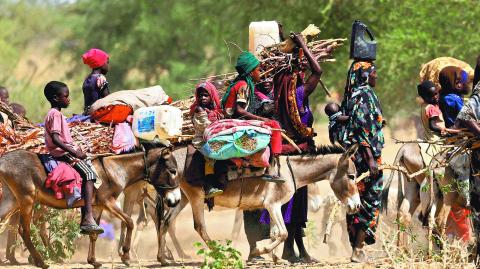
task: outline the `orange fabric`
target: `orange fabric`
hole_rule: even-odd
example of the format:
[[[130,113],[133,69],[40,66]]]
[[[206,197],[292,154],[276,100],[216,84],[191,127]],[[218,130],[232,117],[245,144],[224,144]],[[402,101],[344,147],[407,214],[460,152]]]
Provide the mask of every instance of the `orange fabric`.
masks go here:
[[[448,235],[452,235],[459,239],[460,239],[466,242],[471,239],[470,228],[470,224],[468,216],[469,216],[470,212],[469,210],[454,204],[453,204],[450,212],[448,216],[446,227],[447,226],[446,231]]]
[[[128,116],[133,114],[133,110],[130,106],[126,105],[108,105],[110,106],[103,107],[95,111],[91,114],[91,117],[95,120],[99,122],[106,123],[111,124],[109,123],[113,123],[115,124],[125,122]]]

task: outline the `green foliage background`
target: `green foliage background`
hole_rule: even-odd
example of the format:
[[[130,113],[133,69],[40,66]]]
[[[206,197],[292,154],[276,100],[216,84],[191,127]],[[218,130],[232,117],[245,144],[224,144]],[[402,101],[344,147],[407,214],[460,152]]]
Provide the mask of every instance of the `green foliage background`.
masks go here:
[[[479,1],[449,0],[416,1],[378,0],[355,1],[343,0],[319,0],[315,1],[295,0],[262,1],[204,0],[193,1],[139,0],[106,1],[84,0],[48,0],[4,0],[0,5],[0,48],[0,83],[12,88],[12,100],[24,103],[27,107],[29,117],[37,121],[41,120],[47,109],[42,92],[43,86],[48,80],[65,80],[69,83],[73,97],[72,108],[67,112],[80,112],[82,104],[81,83],[89,71],[81,60],[81,54],[92,46],[107,50],[111,56],[111,73],[107,76],[114,90],[139,88],[155,84],[161,84],[171,96],[178,98],[191,94],[194,83],[191,79],[235,70],[232,65],[239,51],[233,46],[227,47],[225,41],[234,42],[244,49],[248,49],[248,26],[251,21],[274,20],[281,21],[286,32],[303,30],[311,22],[322,28],[321,38],[350,37],[351,23],[356,19],[362,20],[373,30],[378,40],[378,58],[376,62],[379,76],[377,90],[387,116],[407,116],[411,113],[416,113],[414,98],[416,94],[415,88],[421,64],[439,56],[452,56],[473,64],[479,50],[480,35],[476,35],[476,16],[480,11]],[[47,42],[44,58],[57,72],[34,73],[33,78],[18,75],[17,65],[31,48]],[[347,45],[337,51],[337,63],[324,64],[324,80],[329,87],[342,93],[349,64]],[[317,90],[312,103],[324,102],[324,92]]]

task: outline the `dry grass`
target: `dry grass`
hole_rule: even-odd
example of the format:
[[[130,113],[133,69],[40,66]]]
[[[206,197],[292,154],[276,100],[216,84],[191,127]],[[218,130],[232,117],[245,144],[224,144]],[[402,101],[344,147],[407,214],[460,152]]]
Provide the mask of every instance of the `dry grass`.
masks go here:
[[[431,239],[443,248],[437,248],[434,243],[434,248],[431,254],[428,253],[428,245],[427,238],[410,228],[402,228],[402,231],[407,234],[409,242],[406,246],[402,247],[397,246],[397,242],[400,235],[400,231],[392,233],[389,229],[383,229],[380,239],[382,247],[388,258],[387,261],[395,268],[476,268],[470,260],[471,247],[465,242],[461,240],[448,238],[445,236],[439,237],[435,236]]]

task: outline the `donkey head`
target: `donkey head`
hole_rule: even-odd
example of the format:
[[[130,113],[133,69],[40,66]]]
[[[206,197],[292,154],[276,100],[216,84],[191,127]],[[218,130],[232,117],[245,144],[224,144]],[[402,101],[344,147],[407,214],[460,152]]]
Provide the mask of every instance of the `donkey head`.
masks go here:
[[[172,149],[168,147],[163,149],[157,161],[154,171],[151,176],[151,182],[161,197],[165,197],[167,205],[170,207],[176,206],[179,202],[181,198],[181,193],[178,182],[177,162],[172,153]]]
[[[361,206],[360,196],[359,195],[358,190],[355,179],[356,179],[356,170],[352,160],[351,161],[351,156],[355,153],[359,146],[355,145],[348,149],[345,153],[343,153],[338,162],[336,172],[330,180],[330,184],[335,194],[340,201],[347,206],[347,214],[353,214],[359,211]]]

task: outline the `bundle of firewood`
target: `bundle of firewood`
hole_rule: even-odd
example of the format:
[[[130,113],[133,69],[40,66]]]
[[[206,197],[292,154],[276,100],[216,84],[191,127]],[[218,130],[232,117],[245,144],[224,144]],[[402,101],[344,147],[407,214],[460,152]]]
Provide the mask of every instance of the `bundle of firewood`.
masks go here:
[[[264,48],[257,56],[261,62],[260,67],[262,74],[262,81],[259,83],[268,82],[272,83],[274,75],[288,68],[296,68],[296,65],[306,63],[306,59],[302,53],[290,53],[291,49],[294,45],[292,39],[288,40],[279,44]],[[333,54],[337,48],[343,45],[346,40],[342,38],[332,39],[316,40],[320,31],[315,26],[311,25],[301,33],[307,41],[307,45],[318,62],[335,62]],[[189,109],[191,105],[194,101],[194,97],[190,97],[171,104],[181,109],[183,113],[183,123],[182,134],[194,136],[194,131]],[[205,78],[195,79],[196,80],[210,80],[216,85],[220,96],[223,96],[230,82],[237,76],[236,72],[210,76]],[[323,82],[321,83],[324,88]]]
[[[15,150],[22,149],[31,151],[37,153],[47,153],[44,138],[44,128],[31,123],[29,120],[14,113],[8,105],[0,102],[0,111],[8,115],[9,119],[13,121],[14,127],[13,129],[9,126],[0,123],[0,157],[6,153]],[[79,146],[83,151],[91,155],[106,154],[112,152],[111,147],[114,132],[114,128],[97,123],[83,122],[73,122],[69,124],[71,134],[75,144]]]
[[[171,105],[176,107],[180,109],[182,112],[183,118],[182,135],[187,136],[192,136],[192,139],[195,132],[193,126],[192,120],[190,116],[190,107],[193,103],[195,99],[196,98],[192,97],[189,98],[173,102]]]
[[[2,156],[6,153],[15,150],[20,149],[24,149],[38,153],[46,153],[46,150],[43,135],[43,129],[36,127],[29,129],[19,130],[15,130],[3,124],[0,124],[0,156]]]

